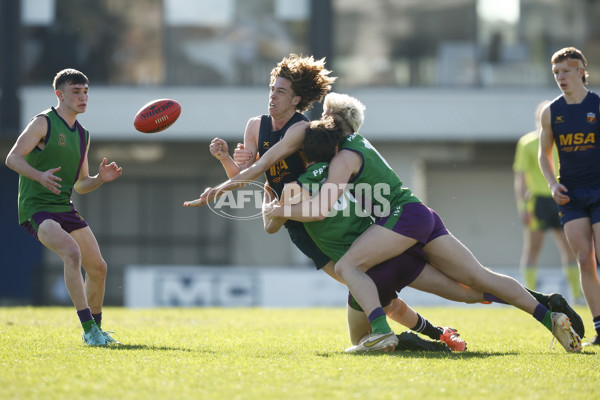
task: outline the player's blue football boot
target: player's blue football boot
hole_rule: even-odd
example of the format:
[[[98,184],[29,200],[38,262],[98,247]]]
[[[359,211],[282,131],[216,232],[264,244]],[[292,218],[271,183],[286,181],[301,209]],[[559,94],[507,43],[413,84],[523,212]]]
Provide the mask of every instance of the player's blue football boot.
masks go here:
[[[89,332],[84,331],[82,337],[84,343],[91,346],[103,346],[107,344],[106,340],[102,332],[97,325],[93,324]]]
[[[107,345],[116,344],[121,344],[121,343],[114,339],[110,334],[115,332],[109,331],[104,331],[101,329],[100,329],[102,334],[104,337]]]

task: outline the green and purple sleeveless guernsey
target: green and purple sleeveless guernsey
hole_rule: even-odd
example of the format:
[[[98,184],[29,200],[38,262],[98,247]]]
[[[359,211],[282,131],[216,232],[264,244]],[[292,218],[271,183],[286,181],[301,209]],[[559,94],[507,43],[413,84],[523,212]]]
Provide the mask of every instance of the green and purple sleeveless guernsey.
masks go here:
[[[595,139],[600,139],[600,122],[599,118],[600,98],[597,94],[589,91],[583,101],[577,104],[567,104],[562,94],[550,104],[551,118],[551,125],[559,155],[560,162],[559,181],[569,189],[586,187],[592,185],[597,187],[600,182],[600,143]]]
[[[326,218],[322,220],[304,223],[304,227],[313,241],[328,257],[337,262],[347,251],[351,245],[373,222],[360,207],[351,193],[345,190]],[[327,177],[328,171],[328,163],[321,162],[309,166],[306,171],[298,177],[298,183],[313,195],[319,192]]]
[[[56,213],[72,211],[70,197],[84,158],[89,136],[88,132],[76,121],[75,126],[72,130],[53,107],[37,115],[45,117],[48,122],[48,129],[46,135],[44,149],[37,147],[24,158],[33,168],[42,171],[46,171],[53,168],[62,167],[54,174],[62,179],[59,196],[53,193],[39,183],[20,174],[19,179],[19,191],[18,200],[19,224],[24,224],[35,212],[44,211]]]
[[[386,217],[391,214],[399,214],[404,204],[422,202],[407,188],[403,187],[400,179],[387,162],[370,143],[370,142],[360,135],[355,133],[346,137],[343,141],[340,151],[345,150],[353,151],[361,156],[363,161],[361,169],[349,183],[353,184],[351,191],[355,197],[361,204],[363,208],[376,218]]]

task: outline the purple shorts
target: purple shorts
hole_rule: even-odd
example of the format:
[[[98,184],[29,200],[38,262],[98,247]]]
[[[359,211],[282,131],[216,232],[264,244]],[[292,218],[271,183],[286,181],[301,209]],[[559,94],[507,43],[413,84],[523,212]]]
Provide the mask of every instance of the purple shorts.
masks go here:
[[[408,203],[401,208],[399,213],[393,213],[378,220],[376,224],[408,237],[415,239],[418,243],[403,253],[371,268],[367,273],[373,280],[378,289],[380,302],[384,306],[388,305],[393,299],[397,298],[397,292],[409,285],[417,278],[424,268],[426,261],[423,247],[430,242],[438,237],[449,234],[439,215],[433,210],[421,203]]]
[[[398,297],[396,292],[399,292],[405,287],[411,284],[420,274],[424,268],[426,262],[424,258],[408,253],[403,253],[373,267],[367,271],[367,275],[371,278],[377,287],[381,305],[385,307],[390,304],[392,300]],[[349,294],[349,305],[351,299]]]
[[[376,224],[400,234],[414,239],[423,246],[438,237],[449,234],[443,222],[437,213],[422,203],[406,203],[398,213],[393,213],[378,220]]]
[[[43,211],[37,212],[24,223],[22,225],[35,239],[39,241],[37,233],[40,224],[45,220],[50,219],[56,221],[68,234],[75,230],[87,227],[88,225],[84,219],[80,215],[75,208],[71,205],[72,209],[71,211],[65,212],[55,213]]]

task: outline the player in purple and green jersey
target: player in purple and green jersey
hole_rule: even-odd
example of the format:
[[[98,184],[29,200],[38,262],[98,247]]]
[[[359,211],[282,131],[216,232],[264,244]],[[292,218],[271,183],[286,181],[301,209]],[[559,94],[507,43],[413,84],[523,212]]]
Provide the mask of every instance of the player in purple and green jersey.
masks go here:
[[[36,116],[45,119],[48,125],[48,133],[44,139],[44,148],[37,146],[28,154],[24,156],[24,160],[32,167],[40,171],[47,171],[56,167],[59,162],[61,169],[54,173],[60,178],[61,186],[57,195],[53,193],[36,181],[24,175],[19,174],[19,194],[18,198],[19,224],[36,224],[32,217],[37,211],[43,211],[55,213],[68,212],[74,208],[70,198],[82,163],[85,157],[89,137],[89,133],[75,120],[75,125],[72,129],[57,112],[55,108],[51,107]]]
[[[465,351],[466,344],[454,329],[434,326],[399,299],[396,293],[409,284],[418,289],[432,292],[453,300],[471,303],[484,301],[483,295],[448,278],[430,266],[426,266],[422,253],[417,257],[406,253],[398,256],[371,269],[368,273],[377,284],[381,301],[390,317],[401,324],[426,335],[435,340],[442,340],[453,351]],[[327,256],[336,261],[345,253],[355,239],[374,222],[364,211],[348,191],[344,191],[330,214],[330,218],[318,221],[304,223],[306,230],[314,242]],[[327,176],[328,162],[335,153],[335,149],[319,151],[328,147],[322,142],[332,139],[323,128],[327,123],[320,120],[311,123],[306,133],[304,149],[308,160],[312,164],[298,178],[297,182],[288,183],[284,188],[282,200],[285,204],[299,201],[321,191],[323,182]],[[346,352],[360,352],[365,350],[358,343],[371,330],[367,317],[350,295],[348,305],[348,323],[351,342],[355,345]],[[277,232],[286,221],[285,219],[274,220],[263,217],[266,231],[270,233]],[[328,125],[333,126],[332,119]],[[312,161],[325,160],[316,163]],[[402,336],[397,337],[402,341]]]
[[[434,211],[426,206],[407,189],[403,188],[400,180],[388,164],[363,137],[356,133],[362,123],[364,107],[358,100],[346,95],[331,93],[325,97],[324,115],[331,115],[343,126],[346,136],[337,155],[331,160],[327,182],[337,188],[337,194],[322,198],[320,193],[309,200],[309,209],[320,209],[318,215],[305,215],[306,204],[287,207],[274,206],[266,213],[273,218],[289,218],[305,222],[325,218],[348,183],[363,184],[362,192],[365,199],[373,199],[373,205],[389,203],[388,212],[378,215],[373,207],[376,222],[355,240],[349,249],[335,265],[335,270],[346,283],[356,299],[368,316],[372,327],[372,335],[364,341],[366,347],[376,349],[381,346],[393,346],[394,336],[387,322],[373,280],[365,273],[373,266],[405,252],[415,245],[421,246],[429,262],[447,276],[480,292],[487,293],[529,313],[550,330],[567,351],[581,351],[581,340],[573,330],[568,317],[562,313],[552,313],[514,279],[505,275],[495,273],[483,267],[468,249],[451,234],[440,230],[441,219]],[[383,198],[376,201],[383,193]]]
[[[89,345],[104,345],[116,342],[109,334],[101,329],[102,307],[104,296],[107,266],[101,254],[96,240],[90,228],[74,207],[70,197],[73,189],[82,194],[97,189],[101,184],[115,180],[122,174],[122,170],[113,162],[108,165],[105,157],[100,164],[98,174],[90,177],[88,164],[89,134],[77,121],[78,114],[86,112],[88,97],[88,79],[82,72],[72,69],[65,69],[56,74],[53,85],[58,101],[58,105],[45,111],[33,118],[21,134],[7,156],[6,165],[19,173],[19,223],[43,245],[56,253],[63,260],[65,282],[83,328],[83,342]],[[82,265],[86,272],[85,282],[81,273]]]
[[[451,300],[469,303],[500,300],[491,295],[478,292],[449,278],[427,263],[421,246],[417,244],[407,251],[384,262],[370,269],[367,273],[373,280],[377,287],[381,304],[386,305],[398,297],[396,293],[406,286],[436,294]],[[307,231],[316,244],[333,260],[338,261],[346,252],[357,238],[374,223],[372,218],[363,210],[349,190],[344,190],[326,218],[304,223]],[[305,136],[304,152],[307,159],[311,163],[306,172],[298,178],[297,184],[291,183],[285,186],[283,199],[286,204],[304,201],[327,189],[324,185],[328,175],[328,163],[337,150],[331,148],[330,139],[336,144],[335,134],[331,134],[330,124],[325,117],[320,121],[315,121],[310,124]],[[364,333],[364,324],[360,330],[358,321],[362,321],[369,325],[365,315],[349,295],[349,326]],[[433,334],[441,338],[454,350],[461,349],[461,339],[442,337],[439,332]],[[448,233],[439,217],[434,236],[440,236]],[[271,225],[269,218],[265,218],[266,229],[272,229],[281,224],[281,220]],[[546,302],[550,296],[535,292],[530,292]],[[347,351],[365,351],[360,343]],[[420,331],[417,327],[398,321],[416,331]],[[579,316],[571,310],[574,319],[580,320]],[[443,334],[450,334],[453,330],[446,328]],[[387,315],[391,317],[390,312],[386,310]]]

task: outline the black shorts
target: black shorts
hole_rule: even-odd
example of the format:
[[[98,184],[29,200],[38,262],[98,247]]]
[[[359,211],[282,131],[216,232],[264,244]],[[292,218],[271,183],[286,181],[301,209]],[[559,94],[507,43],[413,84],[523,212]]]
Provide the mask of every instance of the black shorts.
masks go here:
[[[529,229],[533,231],[544,231],[550,229],[561,229],[562,225],[559,216],[559,211],[558,206],[552,197],[540,196],[534,196],[531,200],[532,204],[532,208],[530,211],[533,217],[529,225]]]
[[[288,220],[285,225],[291,240],[298,249],[305,255],[312,260],[318,270],[323,268],[331,259],[322,252],[310,237],[306,230],[302,222]]]

